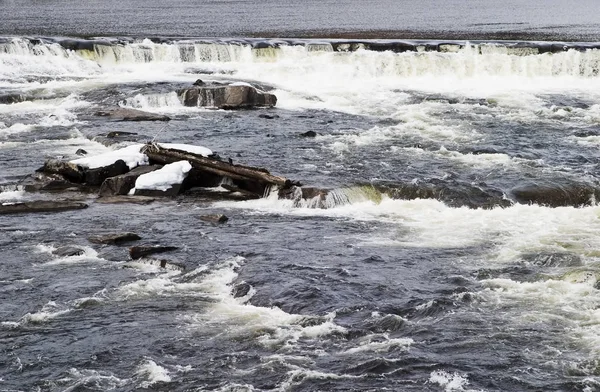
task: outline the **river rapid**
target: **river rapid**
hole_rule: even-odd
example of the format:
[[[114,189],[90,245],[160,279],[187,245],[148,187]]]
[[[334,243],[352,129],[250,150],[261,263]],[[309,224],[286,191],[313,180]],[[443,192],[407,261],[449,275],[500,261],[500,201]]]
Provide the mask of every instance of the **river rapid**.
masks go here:
[[[271,172],[331,191],[323,204],[278,199],[276,192],[254,201],[211,200],[189,194],[148,204],[107,204],[94,202],[95,195],[71,191],[67,197],[90,202],[89,209],[51,214],[3,215],[0,224],[0,390],[13,391],[384,391],[600,391],[600,183],[598,179],[600,134],[600,44],[594,42],[595,25],[569,24],[558,41],[493,40],[482,35],[468,41],[426,37],[433,25],[415,23],[406,29],[423,35],[421,39],[338,38],[291,37],[293,32],[311,30],[311,23],[292,23],[275,38],[257,38],[281,23],[251,31],[225,23],[213,33],[209,24],[188,34],[155,21],[152,29],[138,26],[144,18],[133,17],[130,27],[119,17],[111,29],[101,7],[90,38],[72,38],[86,7],[75,8],[71,25],[65,7],[53,8],[50,28],[35,22],[46,6],[30,8],[26,18],[4,1],[13,12],[0,40],[0,203],[57,198],[65,195],[25,192],[20,183],[48,158],[75,159],[78,148],[96,155],[128,144],[104,145],[102,135],[112,131],[135,132],[134,142],[156,141],[202,145],[235,162],[269,168]],[[198,80],[251,83],[278,96],[277,107],[270,109],[231,111],[184,107],[174,92]],[[130,261],[126,246],[96,245],[87,240],[91,235],[129,231],[141,235],[141,243],[178,246],[163,257],[186,268],[161,268],[155,263]],[[93,114],[115,105],[168,115],[171,122],[114,122]],[[199,215],[224,213],[230,220],[221,226],[203,222]],[[83,247],[84,254],[60,257],[53,251],[67,245]],[[345,30],[332,18],[331,30],[366,32],[368,25],[349,24]],[[488,36],[511,30],[506,26],[481,28]],[[462,21],[455,32],[474,34]],[[535,35],[535,23],[522,28]],[[316,131],[316,137],[301,137],[306,131]],[[573,40],[579,30],[587,40]],[[180,1],[174,12],[184,13]]]

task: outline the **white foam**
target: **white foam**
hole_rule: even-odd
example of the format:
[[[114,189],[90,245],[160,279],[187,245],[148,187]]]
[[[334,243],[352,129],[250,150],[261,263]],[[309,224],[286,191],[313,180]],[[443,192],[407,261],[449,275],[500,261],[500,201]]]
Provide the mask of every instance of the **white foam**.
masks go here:
[[[19,321],[19,325],[32,324],[40,324],[48,322],[64,314],[69,313],[72,309],[66,309],[57,305],[53,300],[44,305],[40,311],[32,313],[26,313]]]
[[[167,383],[171,381],[171,377],[166,369],[155,362],[153,360],[147,359],[136,369],[136,373],[137,377],[143,381],[139,384],[141,388],[147,388],[159,382]]]
[[[144,174],[138,177],[135,183],[135,187],[130,192],[130,194],[134,194],[136,190],[140,190],[144,189],[149,190],[156,190],[165,191],[176,185],[181,184],[187,176],[187,173],[191,170],[192,166],[188,161],[177,161],[163,166],[162,168],[149,173]]]
[[[94,370],[72,368],[68,370],[68,376],[58,380],[61,383],[70,385],[62,391],[67,392],[76,391],[93,385],[99,389],[104,390],[114,390],[118,388],[122,388],[128,383],[128,379],[121,379],[107,372]]]
[[[457,373],[450,373],[442,370],[433,371],[430,375],[429,383],[437,384],[444,388],[444,392],[465,391],[471,391],[475,392],[475,390],[465,388],[469,383],[468,379],[465,375],[461,375]]]
[[[25,193],[26,192],[17,190],[15,191],[10,191],[0,192],[0,202],[13,202],[22,200]]]
[[[70,161],[71,163],[92,169],[107,166],[112,164],[119,160],[123,160],[131,170],[132,169],[140,165],[148,165],[148,157],[144,154],[140,152],[141,148],[145,145],[141,144],[135,144],[130,146],[115,150],[106,152],[102,154],[94,156],[81,158]]]
[[[203,329],[212,326],[218,330],[225,324],[230,326],[229,333],[234,335],[251,336],[265,346],[293,345],[302,337],[313,339],[335,333],[345,333],[346,329],[334,323],[335,313],[325,315],[318,324],[304,327],[300,324],[307,316],[286,313],[277,307],[265,307],[255,306],[246,302],[249,296],[242,298],[233,298],[231,284],[237,277],[236,270],[245,259],[238,257],[224,262],[217,268],[207,275],[202,277],[199,286],[214,302],[205,313],[187,317],[190,327],[201,325]]]
[[[395,338],[391,339],[386,335],[382,336],[383,340],[379,341],[374,339],[379,339],[380,337],[376,335],[370,335],[362,341],[358,347],[352,348],[345,351],[344,354],[353,354],[361,352],[388,352],[393,349],[404,351],[407,351],[414,342],[414,340],[409,338]]]

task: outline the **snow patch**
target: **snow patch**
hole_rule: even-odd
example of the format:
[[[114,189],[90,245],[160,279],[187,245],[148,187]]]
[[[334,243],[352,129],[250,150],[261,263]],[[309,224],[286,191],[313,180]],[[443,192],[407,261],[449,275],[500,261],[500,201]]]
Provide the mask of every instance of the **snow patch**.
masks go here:
[[[165,143],[160,143],[159,145],[164,148],[181,150],[190,153],[200,155],[207,157],[213,155],[213,152],[209,149],[205,147],[185,144]]]
[[[193,166],[187,161],[178,161],[164,166],[160,169],[152,172],[141,175],[136,181],[135,186],[130,192],[130,194],[134,194],[136,189],[144,189],[165,191],[176,184],[181,184]]]
[[[71,163],[91,169],[108,166],[114,163],[118,160],[124,160],[130,170],[140,165],[148,165],[148,157],[144,154],[140,152],[141,148],[145,145],[141,144],[137,144],[91,157],[80,158],[70,161]]]

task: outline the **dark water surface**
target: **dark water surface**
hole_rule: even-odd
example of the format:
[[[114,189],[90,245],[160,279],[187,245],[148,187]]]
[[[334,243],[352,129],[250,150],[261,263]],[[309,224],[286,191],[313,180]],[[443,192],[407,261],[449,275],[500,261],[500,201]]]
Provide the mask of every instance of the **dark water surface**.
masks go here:
[[[331,36],[361,37],[473,39],[479,38],[510,39],[546,39],[580,41],[600,40],[600,26],[596,16],[600,11],[600,4],[593,0],[582,0],[575,3],[563,0],[499,1],[482,0],[478,1],[460,0],[438,1],[432,0],[324,1],[306,0],[298,2],[284,1],[215,0],[211,1],[173,0],[166,2],[139,0],[117,1],[92,1],[78,2],[70,0],[38,1],[2,0],[0,4],[0,34],[38,35],[101,36],[127,35],[136,36],[185,36],[208,37],[257,36],[283,37],[304,36],[318,37]]]

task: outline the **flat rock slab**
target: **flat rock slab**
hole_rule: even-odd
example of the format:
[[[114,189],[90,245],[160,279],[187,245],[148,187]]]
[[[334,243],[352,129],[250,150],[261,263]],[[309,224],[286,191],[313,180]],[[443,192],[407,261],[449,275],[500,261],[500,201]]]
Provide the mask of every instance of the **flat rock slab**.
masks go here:
[[[166,116],[134,109],[120,108],[116,108],[118,109],[113,109],[96,112],[97,116],[107,117],[113,120],[118,121],[169,121],[170,117]]]
[[[162,253],[178,249],[178,247],[172,246],[134,246],[129,249],[130,257],[135,260],[151,255],[151,254]]]
[[[86,203],[69,201],[49,201],[42,200],[38,201],[34,201],[18,203],[0,204],[0,215],[6,214],[27,213],[61,212],[61,211],[85,209],[89,206]]]
[[[107,244],[111,245],[114,244],[120,244],[126,242],[134,241],[142,239],[141,237],[134,233],[118,233],[116,234],[110,234],[94,236],[87,239],[91,242],[98,244]]]
[[[101,197],[95,200],[96,203],[105,204],[122,204],[126,203],[143,204],[148,204],[153,202],[157,199],[152,197],[138,196],[109,196],[107,197]]]

